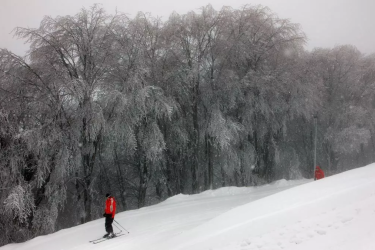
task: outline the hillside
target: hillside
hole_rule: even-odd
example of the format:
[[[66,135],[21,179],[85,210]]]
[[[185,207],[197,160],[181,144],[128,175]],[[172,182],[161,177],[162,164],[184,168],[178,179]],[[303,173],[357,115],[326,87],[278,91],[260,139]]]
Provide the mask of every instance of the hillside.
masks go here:
[[[42,236],[21,244],[11,244],[0,248],[2,250],[14,250],[85,249],[116,250],[124,249],[131,250],[139,249],[160,250],[213,249],[217,250],[284,249],[301,249],[305,250],[328,249],[334,250],[375,249],[375,179],[375,164],[367,166],[314,182],[310,180],[288,181],[283,180],[260,187],[239,188],[229,187],[194,195],[177,195],[157,205],[118,214],[115,219],[131,233],[96,245],[87,242],[104,234],[104,218],[80,226],[63,230],[47,236]]]

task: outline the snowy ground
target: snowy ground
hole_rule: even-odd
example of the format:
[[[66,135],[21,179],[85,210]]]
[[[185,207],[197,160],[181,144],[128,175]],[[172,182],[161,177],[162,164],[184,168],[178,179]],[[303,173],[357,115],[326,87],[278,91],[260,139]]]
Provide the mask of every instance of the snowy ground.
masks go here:
[[[274,250],[284,249],[291,250],[297,249],[310,250],[368,250],[375,249],[375,163],[366,167],[350,171],[315,182],[310,180],[290,181],[279,181],[270,185],[254,188],[224,188],[195,195],[177,195],[158,205],[117,214],[115,219],[131,233],[96,245],[87,242],[104,234],[104,219],[98,220],[46,236],[39,237],[22,244],[11,244],[0,248],[0,250],[40,250],[65,249],[85,250],[89,249],[110,250],[188,250],[249,250],[253,249]]]

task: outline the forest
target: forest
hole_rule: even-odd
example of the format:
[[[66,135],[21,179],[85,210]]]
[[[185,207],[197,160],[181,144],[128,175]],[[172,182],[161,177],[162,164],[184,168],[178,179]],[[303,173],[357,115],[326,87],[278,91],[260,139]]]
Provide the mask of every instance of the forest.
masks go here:
[[[157,203],[177,194],[195,194],[206,190],[229,186],[257,186],[281,179],[313,178],[315,122],[317,120],[317,162],[328,176],[373,162],[375,157],[375,54],[365,55],[352,45],[338,45],[333,48],[316,48],[311,51],[305,49],[307,38],[299,25],[280,18],[265,6],[245,6],[239,10],[228,7],[216,10],[209,5],[183,15],[174,12],[165,20],[140,12],[133,18],[121,13],[109,14],[99,5],[83,8],[74,16],[45,17],[38,28],[15,28],[14,35],[31,46],[26,56],[19,56],[5,49],[0,49],[0,232],[0,245],[21,241],[100,218],[103,212],[106,193],[111,193],[117,199],[117,212],[139,208]]]

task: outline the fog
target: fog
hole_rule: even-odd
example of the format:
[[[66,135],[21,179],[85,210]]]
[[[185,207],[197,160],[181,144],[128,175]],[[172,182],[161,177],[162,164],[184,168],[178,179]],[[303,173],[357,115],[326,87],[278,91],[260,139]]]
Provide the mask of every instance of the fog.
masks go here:
[[[198,11],[199,7],[209,4],[218,10],[225,6],[230,6],[234,8],[238,8],[246,4],[267,6],[281,18],[289,18],[292,22],[300,24],[308,39],[306,46],[308,50],[318,47],[332,47],[336,45],[351,44],[357,47],[361,52],[369,54],[375,52],[375,33],[373,27],[375,16],[372,12],[375,8],[375,1],[371,0],[250,0],[188,0],[140,0],[136,1],[124,0],[66,0],[62,1],[40,0],[0,0],[0,48],[6,48],[20,55],[24,55],[28,48],[26,42],[13,37],[12,30],[17,27],[38,27],[45,14],[54,17],[60,15],[74,15],[83,7],[89,7],[96,3],[101,3],[110,14],[116,11],[126,13],[133,17],[138,11],[149,12],[154,16],[166,18],[174,11],[182,14],[192,10]]]

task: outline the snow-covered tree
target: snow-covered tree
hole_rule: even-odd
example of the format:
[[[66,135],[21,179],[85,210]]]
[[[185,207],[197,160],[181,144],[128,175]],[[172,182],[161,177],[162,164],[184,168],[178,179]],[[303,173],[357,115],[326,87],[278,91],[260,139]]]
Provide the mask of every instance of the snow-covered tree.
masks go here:
[[[367,86],[361,79],[363,74],[361,69],[363,56],[354,46],[346,46],[339,46],[332,49],[316,49],[311,54],[310,65],[321,80],[323,87],[321,90],[322,95],[321,106],[317,113],[319,122],[319,130],[323,136],[323,151],[327,160],[327,173],[334,173],[338,170],[338,166],[341,156],[360,150],[360,144],[366,144],[370,138],[370,130],[365,126],[367,119],[368,112],[362,104],[363,91]]]

